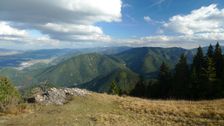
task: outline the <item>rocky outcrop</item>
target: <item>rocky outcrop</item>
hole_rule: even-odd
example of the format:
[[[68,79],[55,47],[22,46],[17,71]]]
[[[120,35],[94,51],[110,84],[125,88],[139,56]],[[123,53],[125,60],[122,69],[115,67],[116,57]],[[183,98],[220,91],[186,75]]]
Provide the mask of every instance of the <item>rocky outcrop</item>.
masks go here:
[[[43,91],[39,89],[35,89],[33,96],[33,97],[30,98],[26,101],[30,102],[28,101],[33,101],[34,103],[38,103],[47,105],[51,104],[62,105],[69,101],[69,98],[70,100],[72,96],[85,96],[89,94],[90,94],[90,92],[86,90],[77,88],[58,88],[60,89],[55,88],[51,88],[46,91]]]

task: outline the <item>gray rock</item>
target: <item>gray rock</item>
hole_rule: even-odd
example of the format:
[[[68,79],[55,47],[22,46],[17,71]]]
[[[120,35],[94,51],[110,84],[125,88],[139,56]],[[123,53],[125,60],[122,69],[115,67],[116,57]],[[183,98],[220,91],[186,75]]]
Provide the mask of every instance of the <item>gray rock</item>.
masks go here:
[[[72,96],[85,96],[89,94],[90,94],[90,92],[86,90],[77,88],[58,88],[60,89],[55,88],[51,88],[49,89],[45,92],[40,91],[40,92],[34,94],[35,103],[38,103],[47,105],[51,104],[62,105],[67,102],[68,102],[69,98]]]

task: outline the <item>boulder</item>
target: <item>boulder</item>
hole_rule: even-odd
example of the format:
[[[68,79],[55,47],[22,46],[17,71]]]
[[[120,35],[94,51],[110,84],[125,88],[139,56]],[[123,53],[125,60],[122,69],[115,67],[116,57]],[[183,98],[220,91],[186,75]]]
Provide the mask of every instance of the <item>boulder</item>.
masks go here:
[[[86,90],[82,89],[74,88],[51,88],[49,89],[45,92],[40,91],[37,93],[36,91],[32,98],[28,98],[30,99],[34,99],[31,101],[36,101],[33,103],[38,103],[47,105],[51,104],[62,105],[66,103],[72,96],[85,96],[89,94],[90,94],[90,92]]]

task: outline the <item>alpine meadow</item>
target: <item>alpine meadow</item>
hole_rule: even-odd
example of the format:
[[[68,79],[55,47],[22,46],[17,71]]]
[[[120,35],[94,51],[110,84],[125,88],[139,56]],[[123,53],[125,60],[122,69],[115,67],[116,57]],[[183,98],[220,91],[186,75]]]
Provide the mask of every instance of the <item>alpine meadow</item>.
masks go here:
[[[174,0],[58,0],[0,0],[0,126],[224,126],[224,0],[190,0],[184,1]]]

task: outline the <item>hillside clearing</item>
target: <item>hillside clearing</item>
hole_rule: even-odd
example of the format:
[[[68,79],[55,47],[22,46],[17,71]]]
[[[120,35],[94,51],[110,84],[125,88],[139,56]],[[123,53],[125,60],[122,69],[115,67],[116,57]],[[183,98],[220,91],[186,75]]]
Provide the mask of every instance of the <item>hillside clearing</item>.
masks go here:
[[[36,105],[29,105],[30,111],[31,112],[17,115],[0,116],[0,125],[3,126],[57,126],[105,126],[145,126],[168,125],[172,126],[187,125],[185,126],[194,125],[224,125],[224,99],[219,100],[194,102],[192,101],[183,101],[146,100],[138,98],[128,97],[121,97],[104,94],[93,93],[93,94],[83,97],[74,97],[72,101],[62,106],[50,105],[46,106]]]

